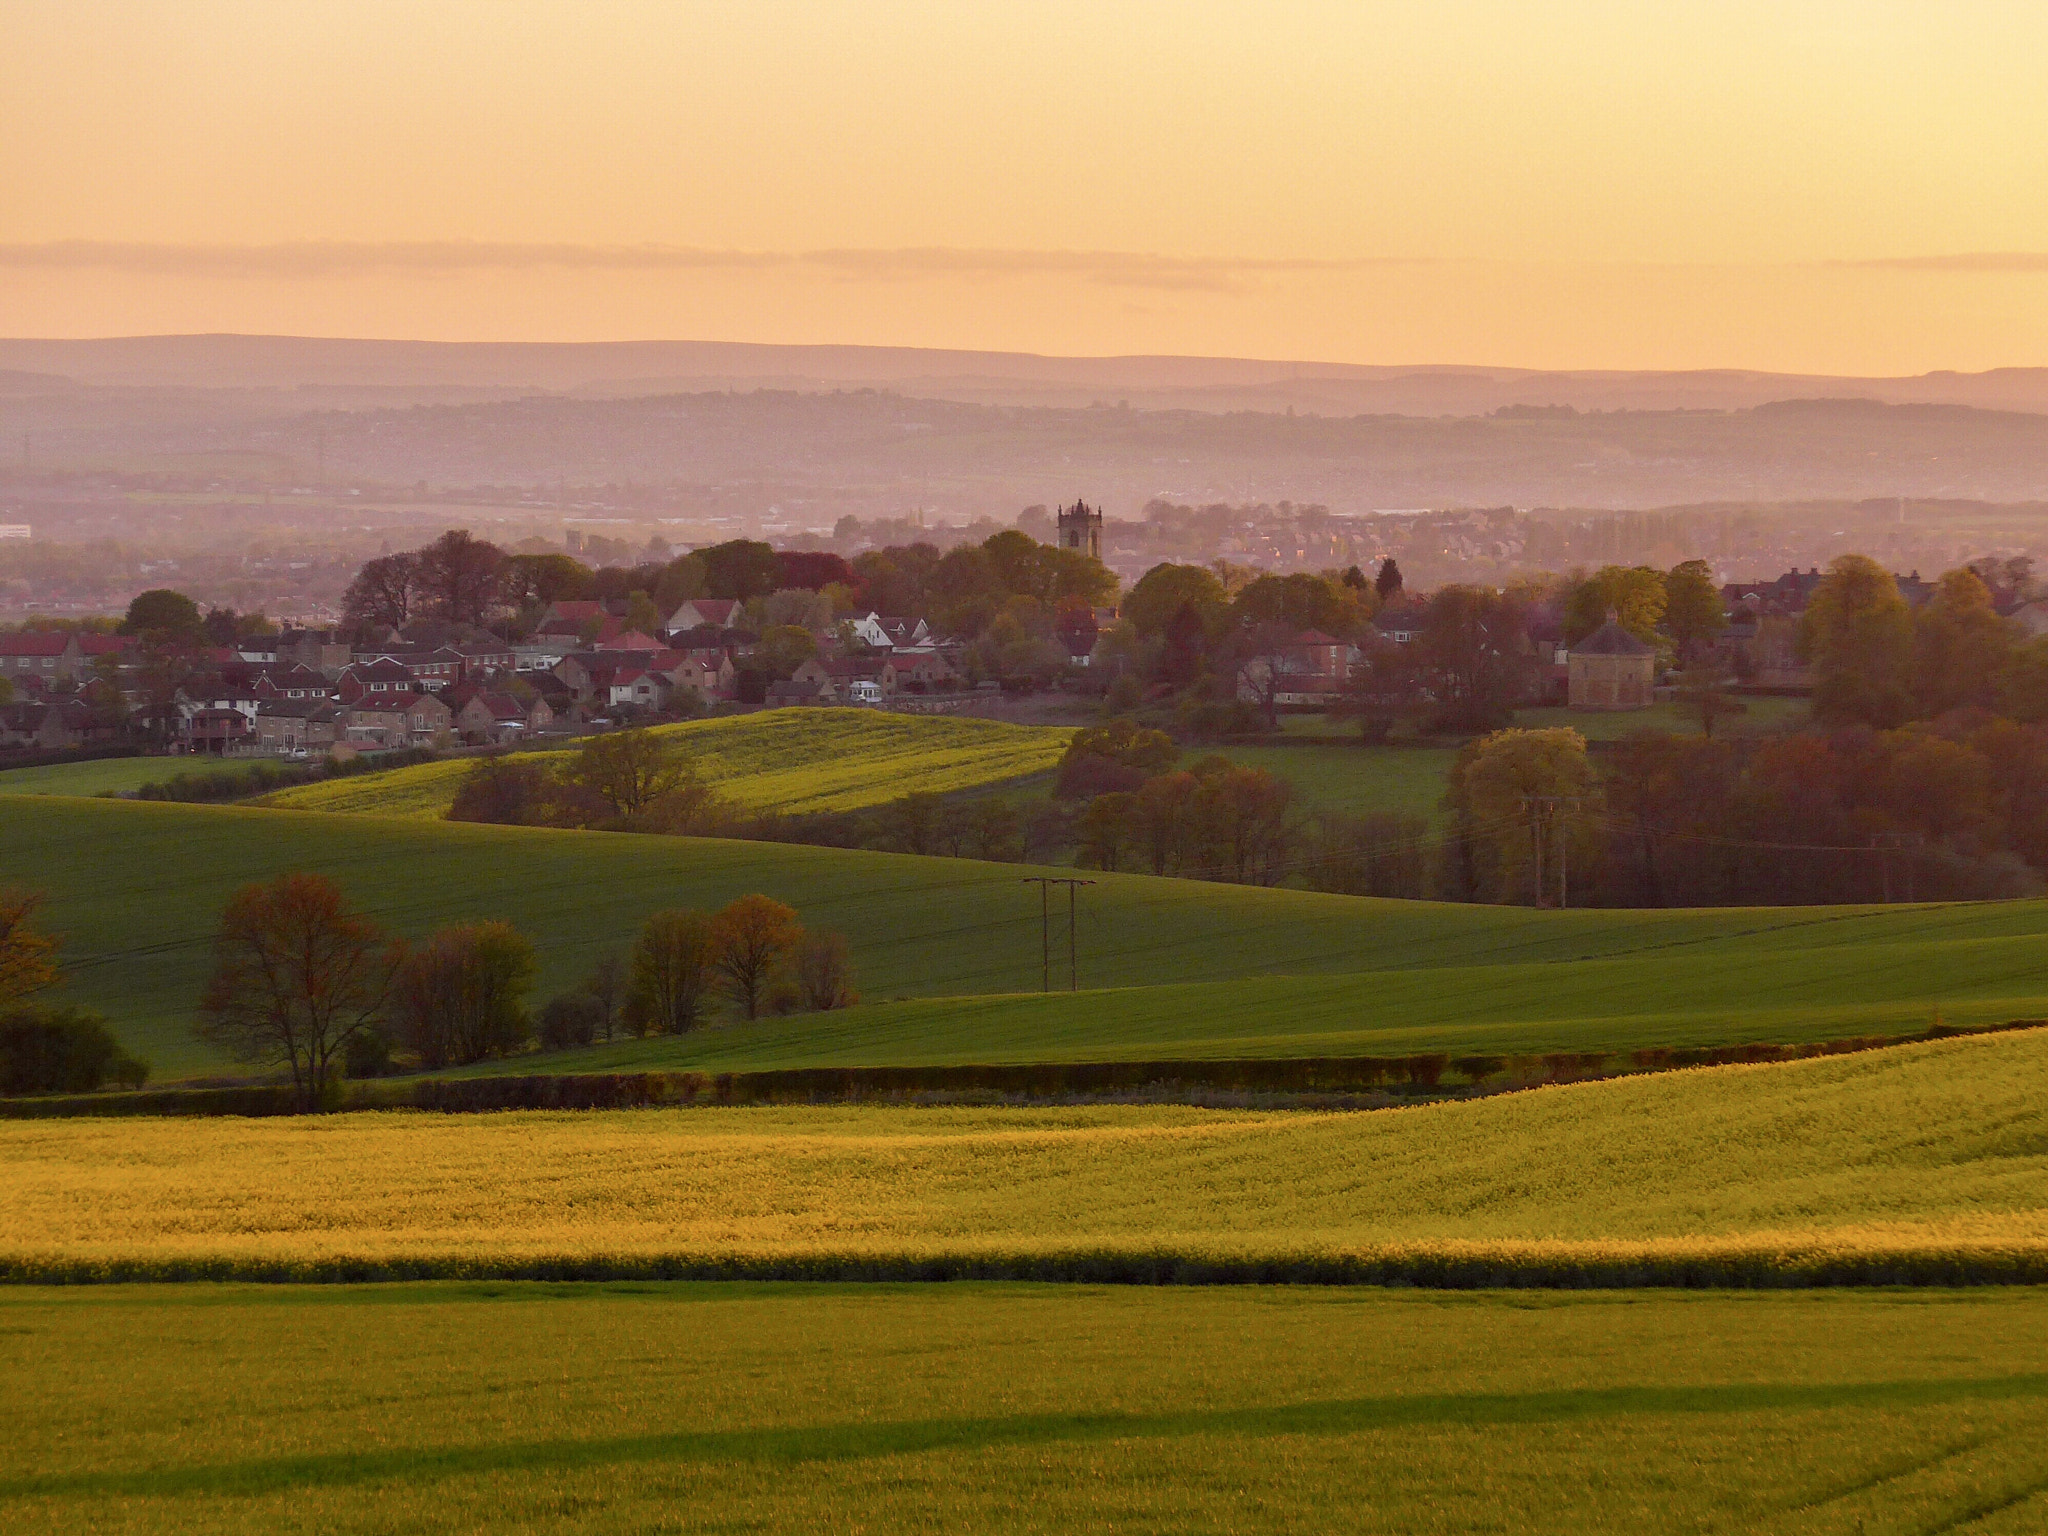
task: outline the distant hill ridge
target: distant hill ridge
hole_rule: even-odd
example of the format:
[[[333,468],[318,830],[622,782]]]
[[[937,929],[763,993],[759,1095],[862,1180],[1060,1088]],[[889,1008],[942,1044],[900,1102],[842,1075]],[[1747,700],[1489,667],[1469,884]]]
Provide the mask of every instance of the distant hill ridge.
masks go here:
[[[1086,357],[915,348],[655,340],[593,343],[453,342],[216,334],[69,339],[0,339],[0,389],[28,388],[20,373],[54,375],[33,384],[264,389],[319,387],[516,390],[533,389],[604,396],[653,394],[720,388],[885,388],[929,398],[1023,404],[1168,406],[1219,411],[1303,409],[1329,414],[1477,415],[1512,406],[1568,405],[1581,410],[1743,408],[1785,399],[1842,398],[2048,412],[2048,367],[1874,378],[1779,374],[1747,370],[1561,371],[1455,365],[1371,365],[1311,361],[1150,355]]]

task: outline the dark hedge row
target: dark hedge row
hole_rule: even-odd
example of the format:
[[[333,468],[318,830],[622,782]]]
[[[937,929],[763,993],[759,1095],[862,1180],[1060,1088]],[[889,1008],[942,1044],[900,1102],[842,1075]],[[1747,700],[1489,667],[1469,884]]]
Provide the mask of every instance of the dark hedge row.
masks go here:
[[[1693,1048],[1645,1048],[1626,1054],[1560,1053],[1521,1057],[1449,1056],[1438,1052],[1399,1057],[1333,1057],[1284,1060],[1165,1060],[1124,1062],[797,1068],[735,1073],[661,1072],[365,1080],[341,1084],[330,1109],[410,1108],[453,1113],[524,1109],[598,1109],[692,1105],[829,1103],[930,1094],[978,1094],[1029,1099],[1055,1099],[1159,1089],[1298,1094],[1433,1093],[1449,1069],[1476,1086],[1500,1076],[1510,1086],[1581,1081],[1619,1070],[1660,1071],[1699,1066],[1786,1061],[1880,1049],[1937,1039],[2041,1027],[2048,1021],[2029,1019],[1970,1029],[1942,1026],[1911,1035],[1857,1037],[1792,1045],[1756,1044]],[[266,1116],[295,1113],[293,1093],[285,1086],[250,1086],[0,1099],[0,1118],[136,1115]]]

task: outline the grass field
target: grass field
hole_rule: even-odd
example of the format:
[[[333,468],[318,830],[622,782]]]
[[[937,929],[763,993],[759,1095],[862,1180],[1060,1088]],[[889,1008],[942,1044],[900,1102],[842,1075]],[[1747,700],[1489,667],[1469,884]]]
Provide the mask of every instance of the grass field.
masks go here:
[[[768,1532],[1043,1532],[1696,1533],[1887,1536],[1950,1530],[2008,1536],[2048,1523],[2048,1299],[2031,1290],[1925,1293],[1462,1295],[1312,1289],[426,1284],[384,1287],[162,1287],[0,1292],[0,1369],[15,1388],[0,1451],[0,1503],[20,1529],[48,1532]]]
[[[2048,1014],[2048,902],[1872,908],[1576,912],[1398,902],[1109,874],[1081,895],[1079,978],[1093,995],[1034,997],[1041,980],[1039,903],[1022,867],[773,844],[637,837],[256,809],[49,798],[0,817],[0,883],[27,882],[50,891],[49,926],[65,936],[70,998],[103,1011],[163,1080],[226,1067],[189,1033],[221,904],[238,884],[295,869],[323,871],[389,926],[416,937],[445,922],[503,916],[535,939],[542,963],[539,999],[576,983],[600,955],[626,947],[648,913],[668,904],[712,907],[756,889],[793,903],[807,923],[847,933],[869,1008],[655,1043],[673,1061],[716,1059],[728,1065],[1311,1054],[1408,1049],[1568,1049],[1894,1032],[1931,1022],[1981,1023]]]
[[[1264,769],[1293,783],[1297,803],[1304,808],[1348,813],[1395,812],[1422,816],[1434,823],[1444,820],[1442,801],[1456,749],[1447,747],[1366,746],[1354,741],[1316,741],[1316,745],[1227,745],[1214,750],[1242,766]],[[1206,749],[1194,749],[1184,755],[1184,763],[1208,754]]]
[[[2048,1265],[2048,1030],[1777,1065],[1699,1069],[1368,1113],[1253,1113],[1182,1108],[952,1109],[883,1107],[526,1112],[463,1116],[384,1111],[307,1119],[121,1119],[0,1122],[0,1279],[727,1278],[1403,1279],[1428,1283],[1805,1283],[1868,1279],[2041,1279]]]
[[[703,779],[746,807],[795,813],[851,810],[884,803],[911,792],[950,793],[1040,774],[1056,766],[1072,734],[1071,728],[1023,726],[963,717],[919,717],[866,709],[791,708],[658,727],[656,732],[676,743]],[[445,814],[469,763],[453,760],[284,790],[268,798],[267,804],[295,809],[437,818]],[[567,752],[519,754],[535,760],[563,761]]]
[[[109,792],[131,792],[146,784],[165,781],[180,773],[196,775],[244,769],[248,760],[194,756],[119,758],[0,770],[0,796],[21,795],[93,796]]]

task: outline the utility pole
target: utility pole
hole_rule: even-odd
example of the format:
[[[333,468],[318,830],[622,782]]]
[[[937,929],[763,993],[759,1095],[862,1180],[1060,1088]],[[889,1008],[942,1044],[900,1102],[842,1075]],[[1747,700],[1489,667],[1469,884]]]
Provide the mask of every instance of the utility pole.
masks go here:
[[[1522,797],[1522,805],[1530,814],[1535,857],[1535,869],[1532,884],[1535,895],[1534,904],[1539,908],[1544,905],[1544,872],[1543,827],[1545,818],[1563,808],[1577,809],[1584,797],[1572,795],[1552,796],[1526,795]],[[1557,840],[1560,863],[1560,908],[1567,908],[1569,904],[1568,875],[1569,837],[1561,834]]]
[[[1050,992],[1050,942],[1049,889],[1058,884],[1067,888],[1069,895],[1069,957],[1070,991],[1077,990],[1077,887],[1096,885],[1094,880],[1065,877],[1025,877],[1021,883],[1039,885],[1041,890],[1042,991]]]

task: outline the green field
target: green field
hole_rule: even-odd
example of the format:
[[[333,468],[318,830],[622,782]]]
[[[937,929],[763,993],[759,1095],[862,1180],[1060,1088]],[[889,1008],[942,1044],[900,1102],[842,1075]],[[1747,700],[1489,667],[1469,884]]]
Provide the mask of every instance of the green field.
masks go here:
[[[277,1532],[1209,1532],[1764,1533],[1875,1536],[1954,1530],[2000,1536],[2043,1529],[2048,1479],[2048,1300],[2030,1290],[1930,1293],[1458,1295],[1301,1289],[436,1284],[322,1289],[207,1287],[0,1292],[0,1368],[15,1389],[0,1450],[0,1502],[20,1529],[48,1532]]]
[[[1070,728],[1024,726],[964,717],[920,717],[867,709],[791,708],[657,727],[656,732],[674,742],[703,779],[748,808],[796,813],[842,811],[882,804],[911,792],[949,793],[1039,775],[1056,766],[1073,732]],[[444,816],[469,763],[452,760],[284,790],[268,798],[267,804],[294,809],[431,818]],[[567,752],[518,754],[522,759],[561,762]]]
[[[0,796],[19,795],[94,796],[106,793],[129,793],[149,783],[166,781],[179,773],[195,775],[237,771],[248,767],[247,759],[226,759],[204,756],[118,758],[0,770]]]
[[[1659,703],[1645,709],[1626,711],[1575,711],[1564,707],[1518,710],[1515,725],[1530,729],[1565,727],[1576,729],[1590,741],[1617,740],[1639,731],[1660,731],[1679,735],[1698,734],[1698,724],[1672,703]],[[1718,735],[1752,734],[1806,722],[1809,715],[1808,701],[1802,698],[1760,697],[1743,698],[1745,713],[1723,718],[1716,726]]]
[[[1293,783],[1297,804],[1305,809],[1334,811],[1357,815],[1379,812],[1411,813],[1435,822],[1443,820],[1442,802],[1456,749],[1448,747],[1366,746],[1356,741],[1316,741],[1316,745],[1226,745],[1215,750],[1242,766],[1264,769]],[[1184,762],[1206,754],[1198,749],[1184,755]]]
[[[1018,866],[773,844],[554,831],[258,809],[49,798],[0,816],[0,880],[48,889],[50,926],[66,936],[71,998],[101,1010],[164,1079],[224,1069],[188,1032],[219,910],[236,885],[295,869],[324,871],[388,925],[415,937],[447,921],[506,917],[535,939],[542,960],[541,999],[575,983],[601,954],[626,948],[646,915],[667,904],[712,907],[755,889],[793,903],[807,923],[847,933],[869,1008],[637,1047],[646,1056],[750,1064],[1373,1053],[1394,1048],[1564,1049],[1894,1032],[1932,1021],[1989,1022],[2048,1014],[2048,903],[1751,910],[1564,912],[1387,901],[1113,874],[1081,894],[1078,997],[1034,998],[1041,980],[1039,900]]]
[[[2048,1029],[1777,1064],[1667,1072],[1373,1112],[1251,1112],[1156,1106],[683,1108],[450,1115],[389,1111],[303,1117],[0,1120],[0,1278],[18,1281],[136,1279],[555,1278],[1378,1280],[1495,1285],[2010,1280],[2048,1277]]]

